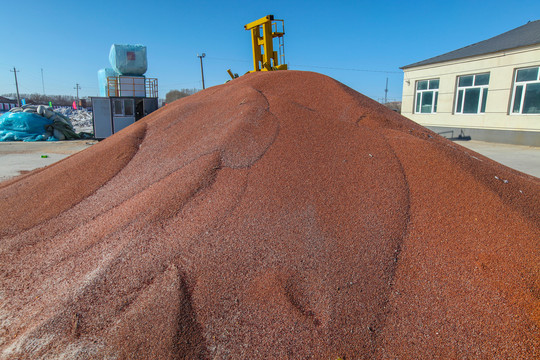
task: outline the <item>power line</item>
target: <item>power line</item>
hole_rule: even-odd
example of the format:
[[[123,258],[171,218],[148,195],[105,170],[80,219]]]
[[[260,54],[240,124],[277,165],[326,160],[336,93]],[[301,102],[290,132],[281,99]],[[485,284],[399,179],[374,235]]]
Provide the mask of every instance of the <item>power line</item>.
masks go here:
[[[202,59],[207,55],[204,53],[200,54],[202,55],[197,54],[197,58],[198,56],[200,60],[201,71],[202,83],[203,91],[205,88],[204,76],[203,67],[203,63]]]
[[[174,83],[168,83],[164,84],[160,83],[160,87],[166,87],[164,88],[170,87],[183,85],[187,85],[198,84],[202,82],[200,81],[194,81],[190,82]]]
[[[252,62],[249,60],[237,59],[227,58],[211,57],[207,57],[208,60],[228,61],[237,62]]]
[[[15,66],[12,71],[11,69],[10,72],[13,72],[15,77],[16,90],[17,94],[17,98],[18,106],[20,106],[21,105],[19,92],[17,76],[17,72],[21,72],[17,70],[16,70]]]
[[[309,68],[318,68],[336,70],[353,71],[362,72],[383,73],[389,74],[390,73],[401,74],[402,72],[395,71],[377,70],[362,69],[348,68],[331,67],[323,66],[309,65],[289,64],[291,66]]]
[[[388,76],[386,79],[385,97],[384,103],[386,104],[387,103],[388,87]]]
[[[77,90],[77,103],[79,100],[79,89],[81,89],[80,85],[79,87],[79,82],[78,84],[77,82],[76,87],[73,88]]]
[[[43,68],[41,68],[41,75],[42,81],[43,95],[45,95],[44,79],[43,74]]]
[[[377,70],[364,69],[348,68],[332,67],[312,65],[289,64],[291,66],[309,68],[319,68],[337,70],[349,71],[368,72],[394,74],[400,74],[403,72],[399,71]],[[246,60],[227,58],[211,57],[207,57],[208,60],[230,61],[237,62],[251,62]]]

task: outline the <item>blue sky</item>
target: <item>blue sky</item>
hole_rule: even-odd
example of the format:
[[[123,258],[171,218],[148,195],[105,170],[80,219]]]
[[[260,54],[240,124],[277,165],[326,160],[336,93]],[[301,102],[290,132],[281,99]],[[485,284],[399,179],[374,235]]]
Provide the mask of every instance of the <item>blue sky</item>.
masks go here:
[[[313,71],[325,74],[376,100],[384,98],[386,77],[389,82],[388,98],[401,100],[403,74],[399,67],[441,54],[494,36],[540,18],[540,1],[522,0],[518,2],[501,1],[347,1],[288,1],[281,4],[252,1],[139,1],[103,1],[79,2],[63,0],[40,1],[31,0],[20,3],[0,20],[4,40],[0,52],[0,94],[16,92],[12,68],[17,67],[20,93],[42,93],[42,68],[46,94],[75,94],[75,84],[80,83],[80,96],[96,96],[98,92],[97,71],[109,66],[108,57],[111,44],[142,44],[148,47],[148,70],[145,76],[158,78],[161,98],[171,89],[201,88],[200,66],[197,53],[205,52],[208,56],[204,59],[205,81],[207,87],[221,84],[228,80],[227,69],[242,74],[252,69],[250,34],[242,25],[269,14],[285,21],[285,38],[286,60],[291,69]]]

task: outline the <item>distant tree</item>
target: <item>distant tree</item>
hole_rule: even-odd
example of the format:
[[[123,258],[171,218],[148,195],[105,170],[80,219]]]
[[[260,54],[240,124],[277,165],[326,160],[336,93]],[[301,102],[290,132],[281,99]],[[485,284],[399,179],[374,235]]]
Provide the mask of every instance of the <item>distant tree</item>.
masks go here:
[[[35,93],[33,94],[20,94],[20,98],[25,99],[27,104],[42,105],[48,105],[50,100],[54,106],[71,106],[76,97],[67,95],[46,95]],[[11,93],[3,95],[4,96],[12,98],[16,98],[16,94]]]
[[[183,89],[179,90],[173,90],[169,91],[166,95],[165,101],[166,103],[170,103],[176,100],[193,94],[199,91],[200,90],[194,89]]]
[[[394,102],[389,102],[383,105],[396,112],[401,113],[401,101],[392,101]]]

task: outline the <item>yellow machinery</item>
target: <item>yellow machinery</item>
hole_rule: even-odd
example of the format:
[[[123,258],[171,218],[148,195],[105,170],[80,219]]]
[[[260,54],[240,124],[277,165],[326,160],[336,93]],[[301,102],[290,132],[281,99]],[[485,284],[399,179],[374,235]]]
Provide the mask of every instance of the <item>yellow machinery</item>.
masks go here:
[[[275,19],[273,15],[268,15],[260,19],[243,26],[247,30],[251,30],[253,53],[254,70],[249,72],[263,71],[282,70],[287,70],[287,65],[285,64],[284,45],[283,37],[285,33],[284,30],[284,21]],[[274,39],[277,38],[278,51],[274,51]],[[279,23],[281,26],[278,30]]]
[[[267,16],[245,25],[244,28],[251,31],[253,51],[253,58],[254,70],[248,72],[283,70],[287,70],[287,65],[285,64],[284,43],[284,20],[274,19],[274,15],[267,15]],[[238,74],[234,73],[228,68],[227,72],[232,79],[238,78]],[[274,39],[277,38],[277,51],[274,51]]]

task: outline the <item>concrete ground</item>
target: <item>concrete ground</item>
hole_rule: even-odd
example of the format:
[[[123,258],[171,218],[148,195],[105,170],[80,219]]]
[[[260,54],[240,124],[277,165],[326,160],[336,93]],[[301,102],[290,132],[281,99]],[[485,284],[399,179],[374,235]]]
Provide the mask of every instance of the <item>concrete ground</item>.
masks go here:
[[[49,165],[79,151],[89,147],[98,142],[94,140],[76,140],[74,141],[40,142],[0,142],[0,181],[6,180],[31,170]],[[540,147],[533,147],[484,142],[472,140],[470,141],[458,141],[457,143],[507,166],[540,178]]]
[[[534,176],[540,178],[540,147],[525,146],[496,143],[491,143],[474,140],[468,141],[456,141],[456,143],[509,167],[514,169]]]
[[[74,140],[70,141],[60,141],[14,142],[0,142],[0,182],[21,174],[38,168],[45,167],[95,144],[98,141],[92,140]]]

